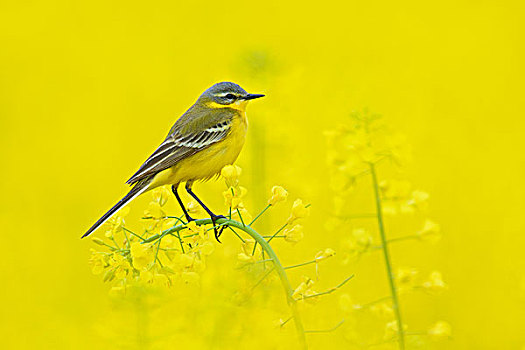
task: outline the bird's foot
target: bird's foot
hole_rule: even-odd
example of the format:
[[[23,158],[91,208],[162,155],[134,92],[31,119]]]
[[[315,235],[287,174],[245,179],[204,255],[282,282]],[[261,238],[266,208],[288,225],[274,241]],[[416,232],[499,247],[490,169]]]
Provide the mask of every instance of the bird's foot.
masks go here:
[[[217,242],[221,243],[219,239],[223,231],[227,226],[228,225],[223,225],[218,228],[217,229],[216,222],[219,219],[226,219],[226,217],[222,215],[212,215],[211,218],[214,229],[215,237],[217,241]]]
[[[188,223],[189,223],[193,221],[195,221],[197,220],[193,218],[188,215],[186,215],[187,224]]]

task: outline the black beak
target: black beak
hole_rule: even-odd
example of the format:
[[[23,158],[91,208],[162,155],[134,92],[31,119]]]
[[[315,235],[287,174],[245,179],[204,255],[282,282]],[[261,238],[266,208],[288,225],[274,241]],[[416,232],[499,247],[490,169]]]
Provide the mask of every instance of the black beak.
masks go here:
[[[242,97],[241,98],[241,99],[246,100],[250,100],[260,98],[266,96],[263,94],[248,94]]]

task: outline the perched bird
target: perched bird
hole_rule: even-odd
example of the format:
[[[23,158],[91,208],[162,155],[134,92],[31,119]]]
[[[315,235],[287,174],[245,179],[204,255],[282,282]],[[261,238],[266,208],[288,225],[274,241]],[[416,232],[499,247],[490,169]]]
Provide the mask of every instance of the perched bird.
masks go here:
[[[216,215],[198,198],[192,190],[192,184],[198,180],[207,180],[220,173],[223,167],[234,163],[244,145],[248,123],[245,111],[248,101],[265,96],[261,94],[249,94],[237,84],[229,82],[222,82],[214,85],[205,91],[197,100],[175,123],[162,143],[127,182],[132,188],[127,194],[92,226],[82,237],[86,237],[115,214],[129,202],[141,194],[154,188],[165,185],[172,185],[171,189],[183,211],[188,222],[193,220],[189,215],[177,192],[179,185],[184,182],[186,190],[206,211],[210,216],[214,225],[216,239],[220,235],[215,227],[215,221],[222,216]]]

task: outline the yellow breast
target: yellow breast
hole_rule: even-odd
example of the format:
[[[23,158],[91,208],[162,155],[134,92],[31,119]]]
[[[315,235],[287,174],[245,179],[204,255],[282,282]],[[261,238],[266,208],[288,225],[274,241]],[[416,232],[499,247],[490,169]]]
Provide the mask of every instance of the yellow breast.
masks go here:
[[[245,111],[240,111],[233,119],[230,133],[224,139],[193,155],[181,161],[171,168],[167,169],[156,175],[149,188],[149,189],[168,184],[178,184],[182,182],[203,180],[207,180],[220,173],[223,167],[235,162],[244,144],[246,136],[248,123]]]

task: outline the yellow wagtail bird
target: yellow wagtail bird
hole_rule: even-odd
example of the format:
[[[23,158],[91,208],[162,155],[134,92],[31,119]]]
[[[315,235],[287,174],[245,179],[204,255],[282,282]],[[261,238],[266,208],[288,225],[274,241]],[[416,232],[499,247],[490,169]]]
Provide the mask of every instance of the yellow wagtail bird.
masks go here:
[[[220,173],[222,168],[235,162],[244,144],[248,125],[245,110],[249,100],[263,97],[263,94],[249,94],[238,85],[230,82],[222,82],[214,85],[205,91],[197,100],[173,125],[164,141],[127,182],[134,187],[115,205],[94,224],[81,238],[88,236],[134,198],[147,191],[157,187],[169,184],[188,222],[193,220],[189,215],[177,192],[180,183],[186,182],[186,190],[206,211],[210,216],[214,225],[216,239],[220,234],[215,227],[215,221],[223,216],[215,215],[195,194],[192,190],[192,184],[198,180],[207,180]]]

